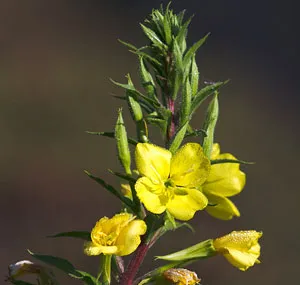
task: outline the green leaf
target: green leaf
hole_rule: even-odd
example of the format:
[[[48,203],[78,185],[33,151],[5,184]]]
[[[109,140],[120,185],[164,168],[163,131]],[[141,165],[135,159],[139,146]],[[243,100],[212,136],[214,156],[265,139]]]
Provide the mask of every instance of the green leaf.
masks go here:
[[[43,262],[49,265],[56,267],[56,268],[61,270],[70,276],[75,278],[79,278],[79,280],[82,276],[74,267],[68,260],[58,257],[48,255],[44,255],[36,254],[28,250],[29,254],[38,260]]]
[[[184,56],[183,63],[185,70],[188,64],[191,60],[193,56],[194,56],[196,52],[205,42],[210,33],[209,33],[206,35],[192,46],[186,53]]]
[[[176,40],[178,43],[182,52],[184,52],[186,48],[186,41],[187,29],[192,19],[192,17],[190,17],[180,28],[180,29],[176,37]]]
[[[195,56],[193,56],[192,60],[190,80],[191,81],[192,97],[193,97],[197,94],[198,90],[199,77],[199,73],[196,61]]]
[[[205,87],[198,91],[196,95],[193,97],[191,109],[192,111],[192,113],[194,113],[204,100],[211,95],[215,93],[221,86],[225,85],[228,81],[228,80],[224,82],[217,82],[211,85]]]
[[[163,52],[165,52],[168,48],[161,40],[155,32],[149,28],[142,24],[140,24],[145,34],[153,44],[155,46],[161,50]]]
[[[204,124],[203,129],[206,131],[207,135],[203,140],[203,150],[206,157],[210,158],[211,154],[212,147],[214,140],[214,132],[215,128],[218,118],[219,113],[218,94],[216,93],[210,104],[209,104]]]
[[[92,179],[94,180],[101,185],[108,191],[118,198],[126,205],[130,208],[133,209],[133,205],[134,206],[132,202],[129,198],[125,197],[118,191],[112,186],[106,183],[103,179],[93,176],[92,174],[85,170],[84,172]]]
[[[254,162],[249,162],[240,160],[232,159],[214,159],[216,160],[211,160],[211,165],[217,164],[228,163],[235,163],[242,164],[251,165],[256,163]]]
[[[101,282],[96,279],[95,277],[88,273],[80,270],[78,270],[76,271],[82,275],[81,280],[83,280],[86,285],[101,285]]]
[[[92,240],[91,239],[90,236],[90,232],[86,231],[73,231],[69,232],[63,232],[53,235],[47,237],[51,238],[64,237],[69,237],[81,239],[88,241]]]
[[[170,20],[168,14],[168,6],[163,20],[164,32],[165,40],[168,46],[169,45],[170,45],[172,41],[171,26]]]
[[[140,75],[143,87],[147,93],[147,95],[151,98],[156,98],[156,100],[158,100],[156,96],[156,88],[151,74],[147,69],[144,62],[143,57],[139,57],[140,65]]]
[[[129,182],[136,183],[137,179],[133,178],[132,176],[124,174],[117,172],[115,172],[109,169],[109,172],[114,175],[125,180]]]
[[[189,119],[191,115],[191,110],[192,92],[191,87],[188,77],[185,82],[185,83],[182,94],[182,99],[180,113],[180,122],[183,123],[189,120]]]
[[[113,132],[98,132],[87,131],[85,132],[92,135],[105,136],[103,137],[115,138],[115,133]],[[131,138],[128,138],[128,143],[135,146],[137,145],[138,141],[135,140]]]
[[[118,40],[119,42],[130,49],[135,51],[139,49],[138,48],[131,44],[127,42],[123,41],[119,39]]]
[[[186,133],[185,138],[190,137],[196,137],[200,136],[202,137],[206,137],[207,135],[206,131],[202,129],[198,129],[200,130],[194,129],[196,130],[192,130],[191,132]]]
[[[175,153],[180,146],[185,136],[186,130],[189,124],[189,121],[186,122],[186,123],[181,126],[181,127],[177,132],[173,140],[169,149],[170,150],[172,154],[176,154]]]

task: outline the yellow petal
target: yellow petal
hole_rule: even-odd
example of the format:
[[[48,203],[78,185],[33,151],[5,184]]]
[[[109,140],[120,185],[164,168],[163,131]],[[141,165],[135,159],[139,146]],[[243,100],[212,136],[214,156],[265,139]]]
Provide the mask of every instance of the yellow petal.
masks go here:
[[[136,192],[138,197],[140,200],[145,206],[147,210],[151,212],[156,214],[160,214],[165,211],[167,202],[168,202],[168,196],[164,195],[168,193],[166,193],[166,189],[163,183],[158,184],[154,184],[148,177],[143,177],[138,179],[135,185]]]
[[[260,256],[260,246],[258,240],[262,235],[263,233],[252,230],[248,231],[235,231],[225,236],[218,238],[214,240],[214,246],[217,252],[222,253],[227,259],[230,263],[238,268],[243,271],[254,265],[255,263],[259,263],[258,257]]]
[[[147,143],[140,143],[136,145],[135,155],[136,165],[138,170],[141,175],[150,178],[154,183],[158,183],[162,181],[167,181],[170,171],[170,163],[172,155],[171,152],[163,148]]]
[[[86,242],[84,245],[84,252],[85,254],[90,256],[99,255],[102,253],[105,254],[116,254],[117,250],[117,247],[115,246],[102,246],[96,245],[92,242]]]
[[[245,173],[239,170],[239,164],[235,163],[222,163],[218,164],[211,165],[210,173],[206,181],[202,187],[204,193],[208,193],[223,196],[229,197],[237,194],[241,192],[245,185],[246,178]],[[229,154],[222,154],[217,157],[217,159],[237,159],[233,155]]]
[[[217,158],[220,153],[220,145],[218,143],[214,143],[212,149],[211,154],[211,158],[212,160],[217,159]]]
[[[228,254],[224,254],[224,257],[234,266],[243,271],[247,270],[248,268],[252,266],[256,263],[260,263],[259,262],[258,258],[260,254],[260,248],[259,243],[256,247],[258,251],[256,253],[246,252],[242,252],[238,250],[234,249],[230,249]]]
[[[208,199],[210,205],[214,205],[212,206],[207,205],[206,210],[211,216],[223,220],[229,220],[233,218],[233,216],[235,216],[239,217],[240,213],[236,206],[229,199],[225,197],[208,194],[205,194]]]
[[[117,255],[122,256],[131,254],[139,245],[141,241],[140,235],[142,235],[146,233],[147,227],[144,221],[140,220],[133,220],[122,230],[116,242],[117,247],[118,245],[118,250]]]
[[[167,207],[168,211],[177,219],[187,221],[185,220],[190,220],[194,215],[196,211],[201,210],[206,207],[207,203],[208,203],[207,199],[203,194],[202,192],[196,189],[190,189],[184,188],[187,194],[185,195],[177,195],[175,194],[173,199],[168,202]]]
[[[210,168],[210,162],[203,152],[202,148],[199,144],[195,143],[187,143],[178,150],[172,158],[171,163],[170,176],[172,181],[178,186],[182,186],[191,188],[198,186],[204,183],[207,178],[209,174]]]

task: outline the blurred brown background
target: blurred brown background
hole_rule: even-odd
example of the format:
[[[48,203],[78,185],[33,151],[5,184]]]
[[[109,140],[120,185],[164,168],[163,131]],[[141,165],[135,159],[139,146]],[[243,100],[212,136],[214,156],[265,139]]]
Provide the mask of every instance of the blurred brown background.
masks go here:
[[[118,37],[140,46],[146,43],[138,24],[150,13],[152,8],[157,8],[162,1],[113,1],[91,0],[29,1],[1,0],[0,5],[0,126],[1,139],[0,160],[1,213],[0,280],[4,280],[8,264],[28,257],[26,247],[36,252],[69,258],[77,268],[96,273],[99,259],[83,256],[81,241],[66,239],[46,239],[47,235],[70,230],[89,230],[100,217],[113,215],[119,208],[119,203],[99,186],[85,176],[82,169],[87,169],[117,186],[113,177],[105,169],[118,169],[115,146],[112,140],[85,134],[86,130],[111,130],[115,122],[117,110],[123,103],[114,99],[111,94],[121,95],[122,91],[113,86],[109,81],[109,77],[125,82],[124,76],[128,71],[137,79],[137,59],[117,42]],[[221,111],[216,138],[222,145],[222,150],[233,153],[241,159],[256,162],[254,166],[242,167],[247,173],[247,185],[244,192],[234,199],[242,213],[241,218],[226,222],[218,221],[201,212],[192,223],[198,232],[194,234],[185,228],[164,237],[159,245],[154,247],[145,263],[144,271],[154,264],[150,256],[168,253],[207,238],[220,236],[234,229],[263,229],[261,264],[244,273],[232,267],[221,256],[193,264],[204,285],[223,284],[296,284],[299,277],[300,259],[298,162],[299,118],[299,21],[293,1],[208,1],[173,1],[173,7],[177,12],[186,8],[188,15],[195,14],[189,33],[189,44],[193,43],[209,31],[213,33],[197,57],[202,79],[217,80],[232,79],[222,91],[220,99]],[[79,284],[81,283],[64,277],[63,284]],[[194,119],[194,125],[200,126],[202,114]],[[132,126],[127,115],[126,122]]]

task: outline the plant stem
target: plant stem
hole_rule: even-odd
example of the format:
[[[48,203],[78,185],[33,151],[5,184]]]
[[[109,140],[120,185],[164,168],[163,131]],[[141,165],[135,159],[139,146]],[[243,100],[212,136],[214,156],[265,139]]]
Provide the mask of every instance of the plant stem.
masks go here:
[[[135,253],[128,266],[122,276],[120,284],[123,285],[132,285],[135,277],[146,255],[149,248],[149,244],[148,244],[144,241],[142,241]]]

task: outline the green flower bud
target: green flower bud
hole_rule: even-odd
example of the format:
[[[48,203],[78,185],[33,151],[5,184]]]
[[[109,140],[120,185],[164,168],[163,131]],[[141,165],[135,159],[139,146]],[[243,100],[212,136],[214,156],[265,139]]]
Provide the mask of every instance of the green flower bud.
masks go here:
[[[131,173],[131,169],[130,167],[131,163],[131,159],[130,152],[128,144],[127,134],[122,115],[122,111],[120,108],[117,121],[115,128],[115,136],[117,144],[118,152],[118,156],[121,163],[125,170],[126,174],[130,175]]]

